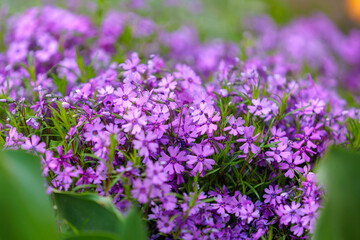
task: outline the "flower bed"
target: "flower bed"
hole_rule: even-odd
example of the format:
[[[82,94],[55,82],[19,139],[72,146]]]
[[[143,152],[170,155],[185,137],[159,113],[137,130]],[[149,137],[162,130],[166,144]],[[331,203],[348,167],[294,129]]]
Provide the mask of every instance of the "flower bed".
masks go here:
[[[359,124],[358,110],[350,107],[337,93],[334,78],[346,79],[357,74],[360,60],[359,32],[344,36],[326,19],[320,16],[307,20],[300,20],[280,29],[259,17],[248,22],[251,33],[238,48],[236,44],[215,39],[201,44],[194,29],[183,27],[173,32],[167,32],[150,20],[131,13],[109,12],[98,27],[87,17],[53,7],[28,9],[24,14],[10,19],[5,36],[6,50],[0,55],[1,141],[5,149],[23,149],[41,155],[43,174],[47,181],[49,194],[54,189],[78,192],[95,192],[102,196],[111,196],[118,209],[125,214],[132,204],[140,208],[147,222],[149,236],[153,239],[161,238],[202,239],[258,239],[271,236],[275,239],[282,237],[305,238],[312,233],[322,202],[323,191],[316,183],[314,169],[330,144],[339,144],[358,149],[360,144],[359,137],[352,133]],[[324,39],[329,33],[333,37]]]

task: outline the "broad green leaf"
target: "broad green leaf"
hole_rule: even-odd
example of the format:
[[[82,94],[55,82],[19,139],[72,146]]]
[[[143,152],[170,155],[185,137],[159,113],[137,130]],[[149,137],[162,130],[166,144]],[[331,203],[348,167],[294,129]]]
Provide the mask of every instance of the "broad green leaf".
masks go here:
[[[89,193],[83,193],[79,194],[67,192],[54,192],[55,202],[60,215],[80,232],[86,233],[93,232],[102,232],[114,234],[119,237],[121,233],[122,229],[123,217],[113,204],[110,198],[101,197],[95,194]]]
[[[84,233],[82,234],[74,236],[66,237],[62,240],[116,240],[120,239],[115,235],[106,233]]]
[[[0,234],[0,239],[5,240],[41,240],[58,239],[55,215],[51,205],[50,198],[45,194],[44,180],[41,175],[40,161],[36,156],[20,151],[6,151],[0,153]]]
[[[133,207],[126,218],[124,225],[123,232],[121,235],[121,239],[124,240],[145,240],[147,239],[147,235],[144,223],[143,222],[138,211],[135,207]]]
[[[323,160],[319,170],[318,177],[325,187],[327,191],[325,205],[321,212],[316,228],[314,239],[319,240],[325,239],[328,240],[345,240],[358,239],[360,235],[360,176],[359,172],[360,166],[360,153],[334,147],[330,150]]]

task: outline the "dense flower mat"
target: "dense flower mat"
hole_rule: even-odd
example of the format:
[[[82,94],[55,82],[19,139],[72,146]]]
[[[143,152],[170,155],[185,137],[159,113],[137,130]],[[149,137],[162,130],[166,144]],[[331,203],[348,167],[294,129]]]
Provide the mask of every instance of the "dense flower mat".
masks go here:
[[[273,239],[286,238],[306,238],[312,233],[323,199],[323,191],[316,183],[314,169],[330,144],[340,144],[359,149],[360,140],[352,132],[359,124],[359,110],[347,106],[347,102],[337,94],[336,87],[344,83],[353,90],[359,87],[356,80],[360,73],[360,33],[355,31],[345,36],[324,16],[297,20],[285,27],[278,27],[265,16],[247,20],[248,31],[240,43],[227,42],[217,39],[200,42],[195,29],[184,25],[175,31],[168,32],[151,20],[129,12],[109,12],[98,26],[88,17],[50,6],[29,9],[21,15],[11,17],[6,24],[5,43],[6,48],[0,55],[0,121],[2,146],[6,149],[24,149],[42,156],[43,174],[46,178],[50,193],[52,189],[81,192],[88,191],[111,196],[120,211],[125,212],[134,204],[140,207],[147,221],[149,236],[153,239],[257,239],[271,235]]]

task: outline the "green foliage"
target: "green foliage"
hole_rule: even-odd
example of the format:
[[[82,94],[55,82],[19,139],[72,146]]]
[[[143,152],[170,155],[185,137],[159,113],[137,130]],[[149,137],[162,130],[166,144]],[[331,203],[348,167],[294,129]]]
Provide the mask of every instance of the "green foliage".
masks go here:
[[[58,234],[56,228],[56,221],[54,213],[52,209],[49,197],[45,194],[44,181],[41,176],[40,163],[38,158],[30,154],[20,151],[7,151],[0,153],[0,213],[0,239],[5,240],[54,240],[58,239]]]
[[[350,143],[350,145],[352,148],[353,149],[359,149],[360,147],[360,124],[359,120],[350,118],[349,118],[347,119],[346,120],[348,133],[347,137]]]
[[[360,165],[360,153],[347,150],[342,148],[334,147],[330,151],[326,157],[324,158],[318,174],[320,180],[326,188],[327,192],[326,201],[320,217],[318,221],[314,239],[318,240],[327,239],[325,240],[353,239],[357,239],[360,234],[360,183],[360,177],[359,173]]]
[[[59,234],[56,228],[56,219],[49,196],[45,195],[44,180],[41,175],[39,159],[35,156],[21,151],[6,151],[0,153],[0,192],[1,196],[0,203],[0,240],[31,240],[35,239],[40,240],[54,240],[59,239]],[[147,239],[145,226],[141,219],[140,215],[134,206],[125,218],[114,206],[110,197],[101,197],[96,194],[90,193],[76,193],[55,191],[53,195],[58,213],[58,223],[64,223],[60,228],[63,235],[62,239],[69,240],[141,240]]]

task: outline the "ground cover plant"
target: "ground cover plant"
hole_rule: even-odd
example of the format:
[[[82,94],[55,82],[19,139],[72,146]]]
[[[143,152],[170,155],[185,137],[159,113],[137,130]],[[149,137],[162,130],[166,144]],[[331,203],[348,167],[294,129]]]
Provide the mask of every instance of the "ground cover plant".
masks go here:
[[[352,91],[359,89],[358,82],[360,59],[360,32],[355,30],[348,34],[342,34],[325,16],[319,15],[304,19],[298,19],[283,27],[277,26],[264,16],[246,20],[247,33],[238,43],[216,39],[200,42],[196,29],[184,26],[170,32],[150,19],[131,12],[110,11],[95,18],[51,6],[39,8],[30,8],[20,15],[12,16],[2,28],[4,39],[0,56],[0,143],[4,149],[23,149],[41,157],[42,173],[46,180],[48,195],[62,191],[110,196],[118,210],[126,215],[132,207],[139,208],[147,225],[148,237],[154,239],[303,239],[311,236],[324,199],[324,190],[317,184],[314,170],[330,145],[335,144],[358,150],[360,145],[360,119],[356,97],[341,97],[336,88],[342,85],[349,86]]]

